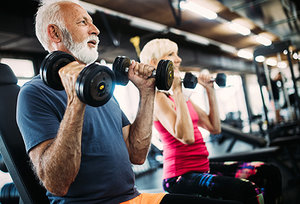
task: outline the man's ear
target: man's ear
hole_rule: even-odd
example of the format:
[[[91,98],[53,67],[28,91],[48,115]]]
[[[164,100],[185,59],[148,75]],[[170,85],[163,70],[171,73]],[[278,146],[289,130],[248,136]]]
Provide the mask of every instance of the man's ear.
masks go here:
[[[48,24],[47,30],[48,36],[51,41],[57,43],[61,42],[62,38],[61,39],[61,34],[60,30],[56,25],[52,24],[50,24],[49,26]]]

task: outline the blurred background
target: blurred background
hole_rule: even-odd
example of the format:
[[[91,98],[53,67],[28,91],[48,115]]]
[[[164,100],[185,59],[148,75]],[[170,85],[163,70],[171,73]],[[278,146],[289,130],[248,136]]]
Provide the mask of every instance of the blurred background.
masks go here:
[[[179,55],[182,59],[181,73],[183,78],[186,72],[190,72],[197,76],[201,72],[211,73],[214,77],[219,73],[224,73],[226,77],[226,85],[221,87],[214,83],[222,122],[222,134],[212,135],[200,128],[208,148],[211,160],[261,160],[269,162],[279,167],[283,176],[283,202],[291,204],[300,202],[300,154],[299,150],[300,136],[300,102],[299,98],[300,70],[300,27],[300,2],[296,0],[149,0],[86,0],[80,2],[89,12],[100,31],[99,57],[97,62],[111,68],[115,57],[125,55],[139,62],[139,52],[148,41],[155,38],[169,38],[179,45]],[[18,79],[18,86],[22,85],[39,73],[40,65],[47,53],[36,39],[34,27],[34,16],[39,4],[38,0],[9,1],[3,0],[0,9],[0,62],[10,66]],[[147,192],[163,191],[162,184],[163,149],[157,131],[153,127],[153,139],[147,160],[143,165],[132,165],[136,176],[136,185],[139,190]],[[128,118],[132,123],[136,116],[140,93],[130,81],[127,86],[116,86],[114,94]],[[9,172],[6,168],[4,159],[0,173],[0,203],[19,203],[19,195]],[[205,89],[198,85],[193,89],[184,88],[185,95],[195,100],[204,111],[209,111]]]

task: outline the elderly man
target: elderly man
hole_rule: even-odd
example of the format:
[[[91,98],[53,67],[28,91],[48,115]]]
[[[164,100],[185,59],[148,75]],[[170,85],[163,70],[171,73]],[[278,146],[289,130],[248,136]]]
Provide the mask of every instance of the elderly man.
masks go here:
[[[151,140],[155,91],[155,78],[149,78],[155,67],[135,62],[130,65],[128,77],[138,89],[140,94],[140,100],[138,112],[135,121],[131,124],[120,108],[115,98],[111,98],[107,103],[99,107],[92,107],[80,101],[76,94],[75,83],[80,72],[86,65],[94,62],[97,58],[98,36],[100,32],[94,24],[90,15],[76,1],[50,1],[39,6],[36,17],[36,34],[43,47],[50,52],[59,50],[73,55],[76,60],[63,67],[58,72],[64,87],[63,91],[54,90],[43,83],[39,76],[34,77],[31,81],[23,86],[18,99],[17,121],[36,174],[47,190],[47,196],[52,203],[169,203],[171,198],[178,198],[164,193],[148,194],[138,192],[134,185],[134,174],[130,164],[141,164],[145,161]],[[191,197],[177,196],[182,199],[188,199]]]

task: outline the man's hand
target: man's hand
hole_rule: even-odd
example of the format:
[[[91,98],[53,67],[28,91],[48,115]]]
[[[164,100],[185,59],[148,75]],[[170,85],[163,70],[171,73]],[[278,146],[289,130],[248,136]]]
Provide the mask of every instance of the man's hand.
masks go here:
[[[79,74],[85,66],[85,64],[81,64],[76,61],[74,61],[63,67],[59,70],[59,75],[60,77],[65,90],[68,97],[68,101],[71,102],[75,100],[81,101],[78,99],[75,89],[76,80],[77,80]]]
[[[155,78],[150,78],[151,75],[155,67],[145,64],[132,61],[131,65],[129,67],[128,77],[137,88],[141,91],[154,91],[155,83]]]

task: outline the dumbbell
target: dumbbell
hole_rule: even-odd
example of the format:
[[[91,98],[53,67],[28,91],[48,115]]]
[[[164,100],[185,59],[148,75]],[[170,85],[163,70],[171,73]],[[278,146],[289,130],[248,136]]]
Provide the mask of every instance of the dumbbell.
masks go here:
[[[183,80],[183,84],[185,88],[191,88],[191,89],[195,88],[198,82],[198,80],[196,76],[189,72],[186,72]],[[225,87],[226,85],[226,75],[223,73],[218,73],[215,79],[211,79],[211,81],[217,82],[215,83],[218,84],[219,87]]]
[[[155,83],[156,87],[160,90],[169,90],[172,85],[174,77],[174,67],[172,61],[168,60],[160,60],[158,64],[157,69],[153,70],[152,75],[151,73],[151,78],[155,78]],[[129,67],[131,63],[131,60],[127,57],[123,56],[119,56],[114,60],[113,65],[113,70],[115,74],[116,79],[116,83],[120,85],[127,85],[129,81],[128,77]]]
[[[111,98],[115,87],[115,77],[113,71],[107,67],[96,63],[92,63],[84,68],[80,73],[76,81],[75,88],[76,93],[79,99],[83,102],[91,106],[96,107],[103,105]],[[63,90],[64,88],[61,81],[58,70],[71,62],[75,61],[75,58],[71,55],[67,53],[60,51],[55,51],[48,54],[43,61],[40,68],[40,76],[44,83],[50,87],[56,90]]]

